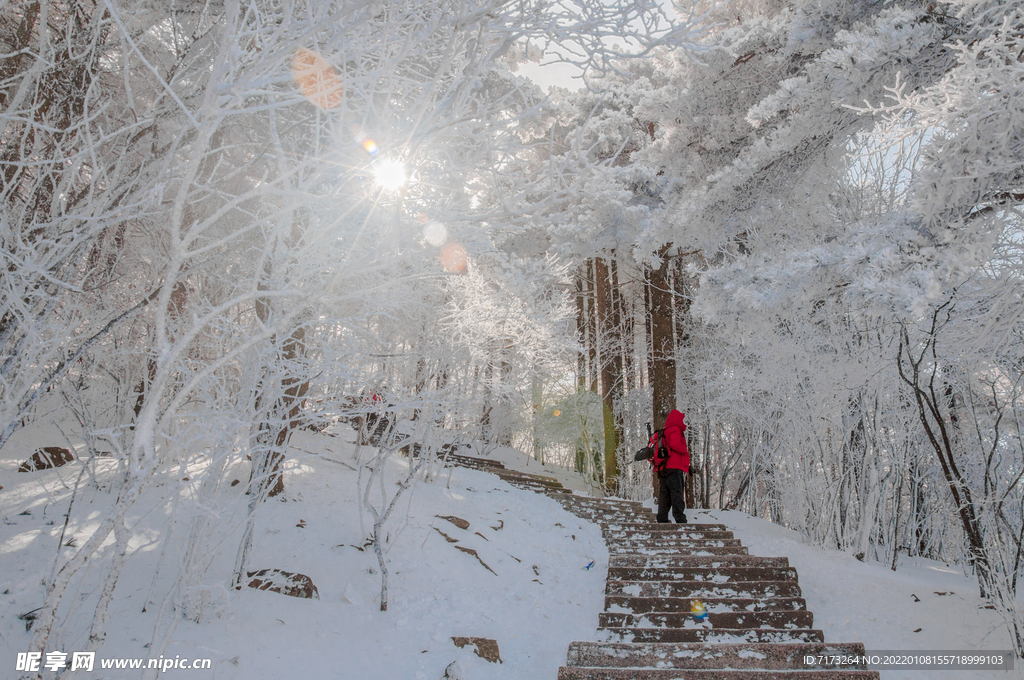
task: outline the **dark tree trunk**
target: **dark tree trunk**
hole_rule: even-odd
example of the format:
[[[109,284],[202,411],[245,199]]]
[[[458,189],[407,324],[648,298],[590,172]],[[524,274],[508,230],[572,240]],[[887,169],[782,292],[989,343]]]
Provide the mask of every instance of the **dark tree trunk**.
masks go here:
[[[586,263],[586,279],[587,283],[586,298],[586,325],[587,341],[586,345],[587,357],[587,372],[586,377],[588,390],[598,392],[597,367],[598,363],[596,313],[596,299],[594,287],[594,259],[588,259]]]
[[[632,372],[633,368],[632,354],[633,340],[633,326],[631,316],[626,308],[625,300],[620,287],[618,271],[619,267],[617,260],[611,259],[609,267],[610,271],[613,323],[615,328],[619,346],[618,359],[620,363],[621,388],[620,393],[624,395],[631,389],[635,389]]]
[[[616,408],[621,404],[622,372],[620,329],[613,308],[609,267],[604,259],[598,257],[594,260],[600,375],[600,392],[604,406],[603,411],[604,429],[604,476],[606,492],[615,492],[618,479],[618,466],[616,453],[621,436],[621,427],[616,416]]]
[[[663,263],[659,269],[649,271],[650,292],[648,314],[651,325],[651,381],[653,392],[653,421],[655,429],[662,428],[669,412],[676,407],[676,372],[674,338],[673,297],[669,275],[669,258],[667,257],[670,246],[665,246],[659,253]]]
[[[587,360],[589,351],[588,342],[586,306],[586,265],[578,268],[575,280],[576,285],[577,331],[577,336],[580,348],[577,360],[577,391],[587,390]]]

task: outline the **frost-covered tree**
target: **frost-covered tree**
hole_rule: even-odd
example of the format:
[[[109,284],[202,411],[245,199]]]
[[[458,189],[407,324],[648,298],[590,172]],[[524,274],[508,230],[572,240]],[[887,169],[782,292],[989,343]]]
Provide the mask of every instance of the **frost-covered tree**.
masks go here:
[[[92,592],[89,650],[103,645],[106,613],[122,570],[133,568],[128,547],[135,521],[156,504],[174,510],[147,605],[159,609],[151,651],[162,650],[182,614],[198,620],[226,603],[230,586],[245,579],[261,499],[280,490],[290,435],[299,427],[366,412],[358,393],[379,389],[394,401],[390,432],[415,416],[409,443],[438,448],[440,427],[491,422],[522,386],[513,367],[536,373],[568,344],[558,340],[566,308],[556,289],[565,269],[537,248],[519,253],[506,238],[526,225],[564,223],[569,189],[557,186],[564,173],[536,160],[545,154],[535,134],[548,114],[536,88],[510,71],[510,64],[552,40],[577,46],[564,57],[594,70],[608,67],[616,53],[606,39],[615,34],[640,51],[685,33],[656,2],[632,2],[626,10],[601,3],[318,2],[278,1],[190,6],[56,1],[6,3],[0,25],[5,57],[0,72],[4,289],[0,327],[2,416],[0,442],[70,403],[80,437],[118,465],[110,504],[93,533],[72,554],[60,556],[42,585],[31,649],[51,648],[79,622],[68,607],[69,593]],[[365,496],[379,550],[393,496]],[[251,457],[250,483],[228,491],[227,474]],[[240,544],[232,576],[217,557],[229,535]],[[449,411],[440,406],[455,393],[474,395]],[[397,437],[376,447],[378,457],[397,450]]]
[[[1014,370],[999,360],[1018,332],[1020,163],[1020,10],[1005,3],[889,4],[835,2],[743,7],[738,20],[716,33],[725,50],[709,52],[702,65],[679,58],[670,86],[654,90],[639,109],[663,124],[655,142],[638,155],[668,205],[663,222],[651,220],[640,242],[644,252],[670,241],[703,252],[696,308],[704,322],[696,349],[676,356],[699,365],[711,458],[723,503],[765,514],[860,556],[882,549],[895,568],[899,551],[962,562],[975,568],[982,591],[1004,612],[1019,652],[1021,623],[1013,595],[1020,565],[1018,500],[1021,494],[1016,436],[1007,426],[1016,399]]]

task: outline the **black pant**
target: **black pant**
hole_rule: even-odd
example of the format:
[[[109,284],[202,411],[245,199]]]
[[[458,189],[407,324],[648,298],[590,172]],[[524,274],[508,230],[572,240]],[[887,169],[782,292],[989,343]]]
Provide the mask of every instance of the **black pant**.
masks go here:
[[[676,523],[686,523],[685,511],[684,472],[678,469],[668,469],[665,477],[659,477],[659,491],[657,521],[661,523],[669,523],[669,507],[671,506]]]

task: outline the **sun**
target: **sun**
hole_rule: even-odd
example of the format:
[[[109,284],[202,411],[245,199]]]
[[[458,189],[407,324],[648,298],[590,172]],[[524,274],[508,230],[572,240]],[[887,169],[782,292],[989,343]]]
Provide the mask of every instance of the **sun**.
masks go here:
[[[401,162],[393,160],[383,160],[375,165],[374,176],[376,184],[383,189],[389,191],[397,191],[403,187],[406,183],[407,179],[404,166]]]

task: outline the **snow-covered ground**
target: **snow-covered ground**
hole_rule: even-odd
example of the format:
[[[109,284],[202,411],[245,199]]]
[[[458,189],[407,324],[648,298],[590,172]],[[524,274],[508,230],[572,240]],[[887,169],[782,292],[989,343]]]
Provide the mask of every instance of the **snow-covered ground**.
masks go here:
[[[289,464],[285,501],[271,500],[260,509],[251,569],[271,567],[310,575],[319,590],[320,600],[297,599],[270,592],[222,590],[205,622],[180,621],[163,657],[211,658],[211,670],[168,670],[159,677],[222,680],[252,680],[303,677],[440,680],[455,661],[464,680],[554,678],[572,639],[594,639],[608,559],[598,528],[575,517],[546,497],[514,488],[487,473],[459,468],[414,486],[403,498],[390,526],[390,608],[379,612],[380,577],[375,555],[364,543],[371,521],[360,513],[351,446],[342,438],[304,433],[295,439],[296,454]],[[755,555],[786,555],[798,570],[805,599],[829,642],[863,641],[869,650],[1010,649],[1007,633],[995,611],[983,609],[973,581],[956,568],[924,561],[902,563],[897,571],[808,545],[795,533],[739,512],[690,512],[693,522],[721,522],[731,527]],[[17,652],[26,652],[31,634],[17,616],[42,604],[41,578],[50,573],[71,491],[77,466],[26,474],[16,472],[18,459],[0,461],[0,675],[14,678]],[[173,569],[167,564],[154,576],[170,516],[158,503],[132,518],[134,554],[116,591],[107,641],[96,658],[145,658],[158,606],[143,607],[167,582]],[[109,499],[105,492],[80,493],[67,534],[82,545]],[[883,679],[1024,678],[1023,672],[883,672]],[[452,636],[496,639],[503,663],[492,664],[453,644]],[[541,466],[508,449],[487,453],[512,468],[555,475],[576,487],[572,474]],[[84,648],[86,612],[73,613],[64,636],[69,652]],[[212,557],[211,574],[229,571],[238,531]],[[140,671],[97,670],[67,674],[75,678],[136,678]],[[407,472],[408,459],[393,457],[387,483],[390,487]],[[228,526],[238,526],[240,509],[222,519]],[[470,523],[466,529],[438,516],[454,516]],[[239,487],[225,487],[224,498],[240,493]],[[242,465],[233,475],[244,480]],[[74,547],[60,548],[69,557]]]
[[[490,474],[462,468],[444,472],[431,483],[419,483],[403,496],[389,527],[390,608],[379,612],[380,577],[375,554],[365,547],[350,447],[337,438],[303,434],[292,441],[305,451],[290,464],[285,502],[270,500],[260,509],[251,569],[272,567],[309,575],[318,588],[320,600],[306,600],[255,590],[227,591],[218,616],[200,624],[181,621],[163,658],[211,658],[212,670],[170,670],[159,677],[254,680],[299,677],[439,680],[451,663],[457,661],[466,678],[554,678],[572,640],[592,638],[601,609],[608,557],[598,528],[571,515],[549,498],[514,488]],[[27,651],[30,635],[17,615],[40,606],[43,594],[39,578],[50,571],[70,494],[59,478],[72,484],[77,473],[73,466],[27,474],[15,472],[19,460],[3,460],[0,469],[0,678],[15,677],[16,653]],[[155,539],[168,515],[151,511],[135,522],[139,553],[129,563],[117,589],[107,641],[96,658],[146,657],[157,607],[141,612],[151,586],[159,546]],[[90,531],[89,517],[107,503],[103,493],[79,497],[69,532],[81,546]],[[503,661],[494,665],[476,656],[471,647],[456,648],[452,636],[495,638]],[[138,678],[139,671],[101,671],[68,673],[74,678]],[[405,474],[409,460],[393,456],[388,487]],[[229,569],[235,548],[229,545],[217,560]],[[458,517],[470,523],[465,530],[438,515]],[[73,638],[64,653],[85,648],[82,638]],[[363,525],[368,531],[373,522],[364,514]],[[480,558],[459,550],[455,546],[474,550]],[[246,470],[238,469],[234,476],[245,480]],[[458,542],[450,544],[440,531]]]
[[[691,522],[720,522],[726,524],[753,554],[764,556],[787,556],[795,568],[808,609],[814,613],[815,627],[823,631],[827,642],[864,642],[867,651],[896,650],[903,652],[969,650],[1013,650],[1005,623],[996,612],[985,608],[979,596],[976,581],[957,567],[919,558],[902,558],[895,573],[886,565],[875,562],[860,562],[851,555],[810,545],[797,533],[767,521],[736,511],[712,510],[688,513]],[[1024,671],[1017,660],[1014,671],[882,671],[882,680],[959,680],[999,678],[1024,678]]]

